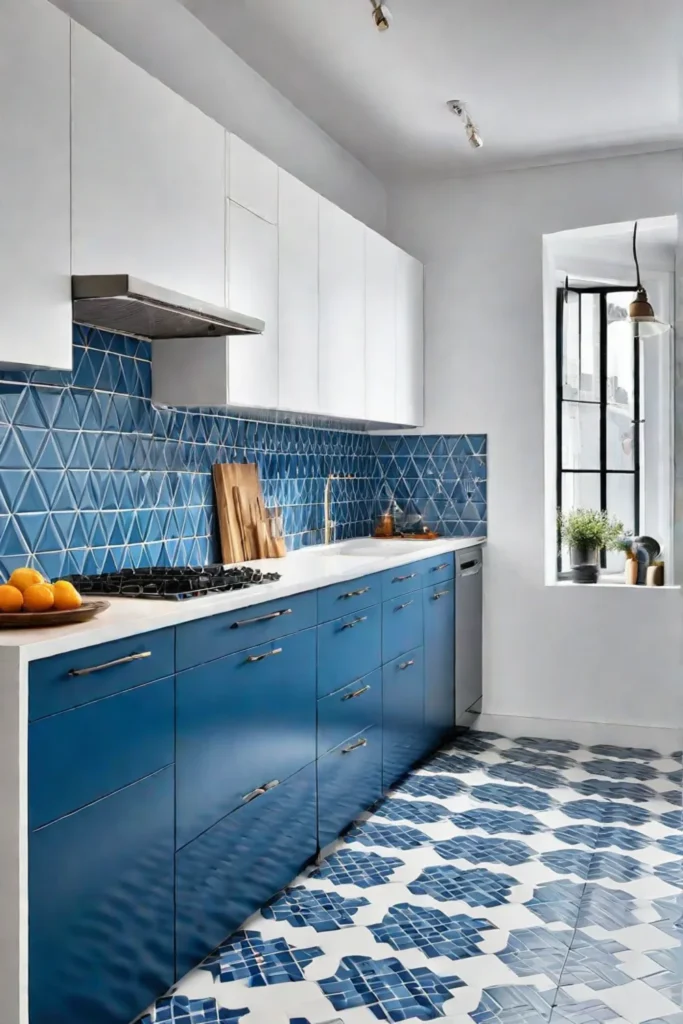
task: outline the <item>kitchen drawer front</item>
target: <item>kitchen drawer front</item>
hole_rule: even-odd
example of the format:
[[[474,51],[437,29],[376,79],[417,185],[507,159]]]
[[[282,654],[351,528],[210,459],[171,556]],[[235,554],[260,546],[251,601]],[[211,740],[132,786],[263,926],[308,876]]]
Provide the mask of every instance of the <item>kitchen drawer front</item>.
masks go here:
[[[173,767],[169,767],[29,835],[29,1010],[31,1024],[118,1024],[131,1020],[172,984],[174,973],[174,916]],[[11,1012],[5,1020],[18,1020]]]
[[[175,680],[172,676],[164,680],[146,684],[83,706],[32,722],[29,726],[29,828],[35,829],[159,770],[174,761]]]
[[[226,938],[283,886],[287,885],[316,853],[316,782],[315,765],[310,765],[285,782],[230,814],[176,855],[176,977],[181,977]]]
[[[432,585],[442,580],[451,580],[454,576],[454,556],[452,552],[437,556],[424,560],[421,564],[421,569],[423,578],[422,582],[424,586]]]
[[[400,566],[394,569],[386,570],[382,575],[382,595],[384,600],[390,599],[396,596],[421,589],[423,585],[422,563],[420,561]]]
[[[318,696],[323,697],[345,685],[366,675],[381,665],[381,640],[382,628],[381,605],[373,605],[335,620],[323,624],[318,627]]]
[[[362,811],[374,804],[382,796],[382,735],[380,727],[374,726],[349,738],[318,761],[318,842],[321,849],[334,840],[355,818]]]
[[[241,804],[249,793],[271,782],[284,780],[316,758],[316,632],[313,628],[178,674],[176,686],[176,723],[177,847],[183,846]]]
[[[382,601],[382,576],[378,573],[320,589],[318,593],[318,622],[322,623]]]
[[[382,704],[381,670],[377,670],[318,701],[318,757],[342,743],[346,738],[360,732],[368,727],[381,724]]]
[[[29,670],[29,719],[33,720],[63,711],[136,686],[172,675],[174,671],[174,629],[165,629],[81,649],[31,663]]]
[[[405,774],[424,752],[424,696],[425,688],[423,647],[418,647],[383,667],[383,787],[385,791],[398,779]]]
[[[385,602],[382,607],[382,664],[387,663],[405,652],[423,644],[423,617],[422,596],[420,592],[412,592]]]
[[[271,640],[309,628],[317,623],[317,600],[315,590],[297,596],[251,606],[235,611],[210,617],[179,625],[176,630],[176,665],[179,672]]]

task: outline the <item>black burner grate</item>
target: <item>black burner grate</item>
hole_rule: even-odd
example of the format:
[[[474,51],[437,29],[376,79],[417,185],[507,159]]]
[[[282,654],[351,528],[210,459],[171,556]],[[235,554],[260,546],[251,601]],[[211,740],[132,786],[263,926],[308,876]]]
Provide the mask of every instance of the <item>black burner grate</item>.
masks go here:
[[[216,564],[200,567],[156,567],[132,569],[123,569],[117,572],[94,575],[72,575],[67,577],[81,594],[93,596],[119,596],[135,598],[182,600],[208,594],[243,589],[251,586],[280,580],[280,573],[264,573],[259,570],[244,566],[225,566]]]

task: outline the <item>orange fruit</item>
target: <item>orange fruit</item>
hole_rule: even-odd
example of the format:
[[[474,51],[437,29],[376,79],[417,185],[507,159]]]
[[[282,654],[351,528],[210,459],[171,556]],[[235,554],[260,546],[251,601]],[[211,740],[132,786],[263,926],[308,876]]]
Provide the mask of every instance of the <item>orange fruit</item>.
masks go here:
[[[42,584],[45,582],[42,576],[37,570],[26,567],[17,569],[11,574],[8,584],[14,587],[23,593],[29,587],[38,584]]]
[[[54,608],[57,610],[67,610],[76,609],[80,607],[82,603],[82,597],[70,581],[60,580],[53,585],[54,597]]]
[[[0,612],[17,612],[21,610],[23,605],[23,596],[20,590],[13,586],[8,584],[0,585]]]
[[[43,584],[34,584],[26,589],[23,594],[24,610],[30,612],[37,612],[48,611],[53,607],[55,598],[50,586]]]

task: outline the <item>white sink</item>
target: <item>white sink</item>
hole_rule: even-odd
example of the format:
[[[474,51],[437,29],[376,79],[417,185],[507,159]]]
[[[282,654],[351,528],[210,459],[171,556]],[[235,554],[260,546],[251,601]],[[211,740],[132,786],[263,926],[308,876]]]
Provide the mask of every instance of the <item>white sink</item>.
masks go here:
[[[382,557],[391,558],[401,554],[408,553],[414,549],[422,550],[429,542],[419,540],[415,541],[403,540],[385,540],[373,538],[362,538],[340,542],[327,546],[321,546],[315,549],[316,554],[329,557],[337,556],[360,557]]]

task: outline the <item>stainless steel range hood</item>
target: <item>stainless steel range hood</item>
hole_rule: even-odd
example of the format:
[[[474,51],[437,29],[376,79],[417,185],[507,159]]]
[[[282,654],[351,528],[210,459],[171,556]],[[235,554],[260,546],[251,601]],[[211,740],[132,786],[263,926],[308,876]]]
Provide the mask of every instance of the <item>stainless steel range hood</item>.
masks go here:
[[[252,334],[262,334],[265,324],[261,320],[173,292],[124,274],[112,275],[72,275],[73,320],[78,323],[114,333],[126,335],[146,340],[153,340]]]

